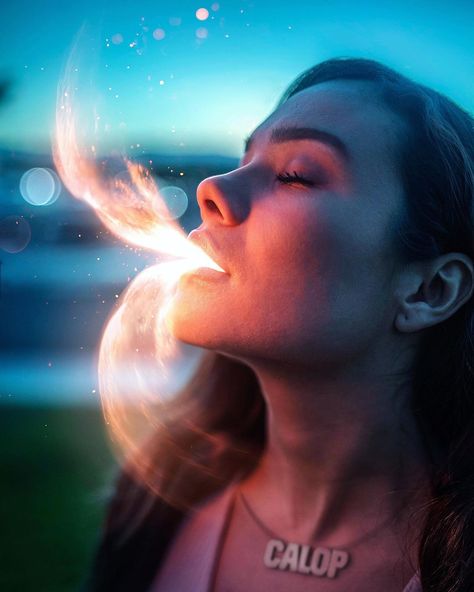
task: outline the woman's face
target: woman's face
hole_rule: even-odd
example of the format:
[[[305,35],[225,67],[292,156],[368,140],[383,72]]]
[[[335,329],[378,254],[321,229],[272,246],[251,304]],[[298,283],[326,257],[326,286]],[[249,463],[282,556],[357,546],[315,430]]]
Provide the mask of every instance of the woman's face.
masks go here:
[[[262,360],[319,365],[346,363],[387,344],[393,338],[394,302],[398,262],[393,230],[403,205],[403,193],[396,162],[396,152],[402,125],[396,116],[378,102],[369,84],[335,81],[318,85],[294,95],[255,130],[239,167],[229,173],[205,179],[197,190],[203,223],[191,236],[229,273],[223,274],[187,274],[180,279],[169,319],[177,339],[249,361]]]

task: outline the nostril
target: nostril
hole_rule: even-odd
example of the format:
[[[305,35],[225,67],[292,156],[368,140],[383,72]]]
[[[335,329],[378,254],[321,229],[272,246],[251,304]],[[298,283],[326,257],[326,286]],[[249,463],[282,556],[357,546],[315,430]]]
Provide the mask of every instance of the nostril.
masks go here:
[[[209,199],[206,199],[205,202],[206,207],[211,211],[219,214],[220,217],[223,218],[222,214],[219,209],[215,202]]]

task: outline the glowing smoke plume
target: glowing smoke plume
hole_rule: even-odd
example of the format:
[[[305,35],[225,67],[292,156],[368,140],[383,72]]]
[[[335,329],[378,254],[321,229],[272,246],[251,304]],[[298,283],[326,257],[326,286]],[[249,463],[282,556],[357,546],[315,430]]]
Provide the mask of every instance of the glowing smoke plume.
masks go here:
[[[73,50],[58,89],[54,159],[58,171],[64,184],[75,197],[89,203],[106,228],[126,244],[146,249],[157,255],[157,263],[143,270],[125,290],[104,330],[100,345],[98,366],[100,395],[105,418],[115,441],[127,457],[138,451],[149,430],[159,419],[160,404],[175,391],[191,372],[200,358],[201,351],[179,343],[169,333],[166,323],[166,314],[176,282],[183,273],[199,267],[209,267],[219,271],[224,271],[198,247],[187,240],[183,231],[173,219],[149,171],[141,165],[122,157],[121,164],[124,174],[116,176],[106,174],[107,162],[98,160],[94,146],[78,142],[80,124],[76,93],[79,85],[75,55]]]

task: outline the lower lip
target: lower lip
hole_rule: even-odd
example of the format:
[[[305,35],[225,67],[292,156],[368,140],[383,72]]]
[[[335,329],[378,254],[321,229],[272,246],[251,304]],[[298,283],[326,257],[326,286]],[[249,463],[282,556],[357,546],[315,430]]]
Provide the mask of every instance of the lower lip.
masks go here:
[[[200,280],[207,283],[219,283],[229,278],[229,274],[217,271],[213,269],[206,267],[201,267],[203,268],[198,268],[184,274],[181,278]]]

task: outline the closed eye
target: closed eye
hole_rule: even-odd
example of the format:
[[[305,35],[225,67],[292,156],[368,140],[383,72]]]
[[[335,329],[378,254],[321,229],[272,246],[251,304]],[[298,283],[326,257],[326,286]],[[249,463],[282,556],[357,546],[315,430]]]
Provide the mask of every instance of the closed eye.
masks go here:
[[[312,187],[316,184],[314,182],[297,174],[294,170],[293,173],[286,172],[277,175],[277,179],[282,183],[287,184],[298,184],[310,187]]]

